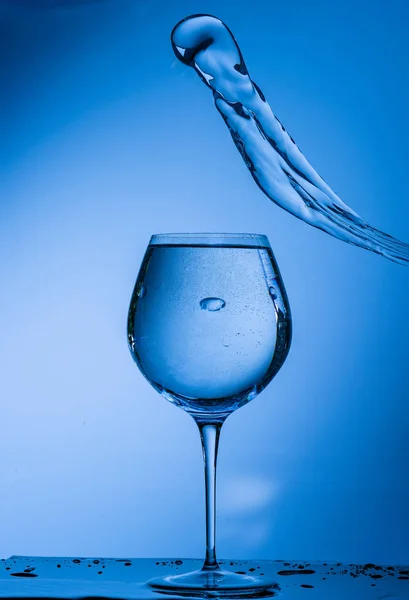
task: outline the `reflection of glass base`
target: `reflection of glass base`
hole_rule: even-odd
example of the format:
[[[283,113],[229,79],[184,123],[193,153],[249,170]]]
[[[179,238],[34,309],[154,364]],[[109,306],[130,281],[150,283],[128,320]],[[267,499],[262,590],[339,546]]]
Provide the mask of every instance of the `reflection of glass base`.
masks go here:
[[[154,590],[165,594],[172,595],[206,598],[215,598],[219,597],[228,598],[266,598],[275,596],[279,588],[278,584],[263,577],[238,574],[223,570],[199,570],[184,574],[173,576],[169,576],[152,579],[148,583]]]

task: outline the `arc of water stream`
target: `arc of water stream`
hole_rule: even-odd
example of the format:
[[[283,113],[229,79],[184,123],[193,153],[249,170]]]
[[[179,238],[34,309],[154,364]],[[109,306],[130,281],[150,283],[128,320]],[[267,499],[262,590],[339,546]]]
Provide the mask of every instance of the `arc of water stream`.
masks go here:
[[[409,245],[370,225],[341,200],[313,168],[273,112],[259,87],[251,80],[239,47],[228,27],[219,19],[210,15],[192,15],[179,22],[172,31],[171,40],[176,57],[187,66],[192,67],[207,86],[213,91],[214,103],[229,129],[232,138],[255,182],[272,201],[305,222],[339,239],[379,254],[397,263],[409,265]]]

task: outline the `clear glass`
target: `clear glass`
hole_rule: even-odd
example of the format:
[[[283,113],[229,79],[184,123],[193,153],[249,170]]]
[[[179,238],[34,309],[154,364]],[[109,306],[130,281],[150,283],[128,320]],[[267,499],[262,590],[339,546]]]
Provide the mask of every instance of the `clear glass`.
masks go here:
[[[206,508],[206,557],[201,571],[158,579],[149,582],[154,588],[163,592],[203,596],[213,595],[254,597],[274,588],[275,583],[260,577],[236,574],[220,569],[216,557],[215,531],[216,511],[216,468],[219,437],[222,425],[229,414],[255,398],[273,378],[287,358],[291,339],[291,318],[287,295],[270,245],[266,236],[253,234],[161,234],[152,236],[140,269],[131,300],[128,317],[128,341],[131,354],[142,373],[155,389],[171,402],[188,412],[198,425],[204,455]]]

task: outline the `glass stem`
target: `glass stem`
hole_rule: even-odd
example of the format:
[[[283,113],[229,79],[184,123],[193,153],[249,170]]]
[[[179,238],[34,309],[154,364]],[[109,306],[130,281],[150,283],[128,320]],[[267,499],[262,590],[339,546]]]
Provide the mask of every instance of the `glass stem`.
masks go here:
[[[206,557],[203,565],[202,570],[215,570],[219,568],[216,557],[215,539],[216,525],[216,471],[218,447],[220,431],[222,426],[222,422],[210,423],[202,423],[198,422],[202,445],[204,462],[205,478],[206,514]]]

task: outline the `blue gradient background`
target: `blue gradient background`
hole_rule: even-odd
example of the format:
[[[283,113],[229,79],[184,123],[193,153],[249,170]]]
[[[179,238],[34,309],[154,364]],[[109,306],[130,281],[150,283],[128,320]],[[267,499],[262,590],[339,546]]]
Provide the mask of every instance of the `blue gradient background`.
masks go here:
[[[151,233],[173,231],[248,231],[268,234],[288,291],[294,319],[293,346],[286,364],[263,395],[228,418],[220,446],[218,548],[220,557],[333,559],[350,562],[409,563],[408,426],[409,270],[334,239],[306,225],[274,206],[255,186],[212,103],[211,95],[193,72],[174,60],[168,34],[179,19],[196,12],[209,12],[222,18],[236,35],[253,79],[258,83],[278,116],[316,169],[347,203],[374,225],[409,241],[409,205],[407,200],[408,8],[405,0],[273,3],[212,0],[63,2],[54,0],[0,1],[1,76],[1,133],[0,246],[1,263],[0,340],[0,555],[203,556],[204,506],[200,441],[192,419],[160,397],[141,376],[128,353],[125,331],[127,308],[139,265]]]

